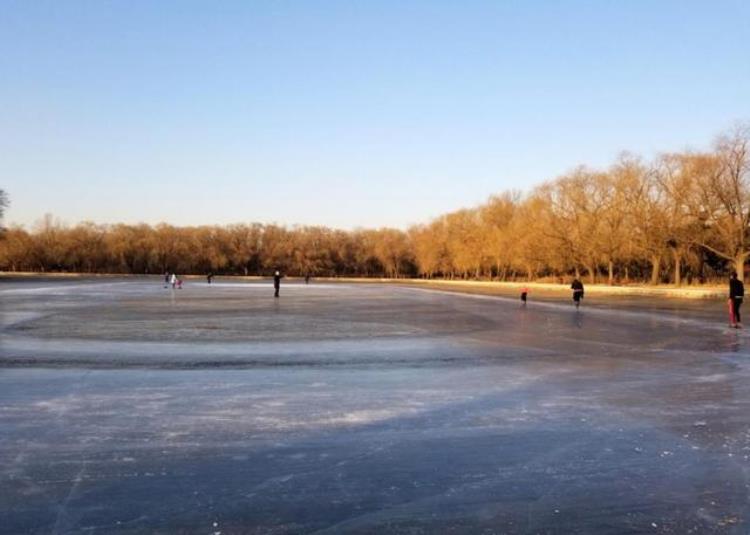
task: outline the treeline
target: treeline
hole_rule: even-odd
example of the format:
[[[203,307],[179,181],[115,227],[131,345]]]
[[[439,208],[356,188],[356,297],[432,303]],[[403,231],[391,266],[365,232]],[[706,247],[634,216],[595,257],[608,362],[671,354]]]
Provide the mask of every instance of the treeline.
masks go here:
[[[93,273],[162,273],[166,271],[188,274],[202,273],[255,275],[269,273],[278,268],[288,275],[341,276],[394,276],[412,275],[417,271],[411,260],[406,233],[390,229],[348,232],[321,227],[304,227],[286,228],[278,225],[244,224],[224,226],[177,227],[169,225],[102,225],[83,223],[67,228],[48,216],[31,232],[18,228],[8,228],[0,245],[0,268],[9,271],[63,271]]]
[[[265,274],[277,268],[289,275],[389,277],[406,276],[499,279],[554,279],[574,275],[611,283],[637,281],[680,283],[722,277],[731,269],[742,273],[750,250],[750,129],[740,125],[720,136],[709,151],[665,154],[649,162],[625,153],[607,169],[580,167],[525,194],[510,191],[493,197],[479,207],[460,210],[404,231],[393,229],[343,231],[320,227],[291,227],[257,224],[187,227],[82,223],[69,228],[47,217],[30,232],[18,227],[7,229],[0,243],[0,269],[11,271],[59,271],[129,273],[161,273],[168,270],[180,273]]]

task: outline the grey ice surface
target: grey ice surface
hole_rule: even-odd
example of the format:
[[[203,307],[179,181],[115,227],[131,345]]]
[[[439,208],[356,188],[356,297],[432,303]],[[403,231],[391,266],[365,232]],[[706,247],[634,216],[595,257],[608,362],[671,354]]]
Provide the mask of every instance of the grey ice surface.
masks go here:
[[[281,299],[273,299],[270,283],[190,282],[181,290],[164,289],[158,278],[77,280],[0,280],[0,533],[43,533],[747,533],[750,529],[750,384],[748,339],[744,332],[727,328],[723,303],[670,304],[667,310],[655,301],[587,301],[579,312],[568,302],[531,302],[523,309],[516,300],[379,285],[282,283]]]

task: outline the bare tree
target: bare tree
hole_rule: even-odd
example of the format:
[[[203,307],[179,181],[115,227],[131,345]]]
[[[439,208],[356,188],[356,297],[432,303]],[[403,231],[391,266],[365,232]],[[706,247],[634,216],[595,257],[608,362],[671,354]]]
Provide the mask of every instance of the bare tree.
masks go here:
[[[672,217],[680,220],[672,224],[675,231],[681,230],[683,239],[687,236],[697,244],[731,263],[740,277],[744,277],[744,266],[750,251],[750,237],[747,232],[750,221],[750,130],[745,126],[738,126],[717,139],[714,153],[691,153],[672,155],[662,183],[669,194]]]

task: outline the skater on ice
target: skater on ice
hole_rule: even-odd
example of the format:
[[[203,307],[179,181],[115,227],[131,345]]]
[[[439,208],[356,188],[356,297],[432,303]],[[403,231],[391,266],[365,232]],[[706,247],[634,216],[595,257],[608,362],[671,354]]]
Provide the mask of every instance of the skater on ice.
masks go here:
[[[729,296],[730,318],[730,325],[734,328],[741,328],[741,322],[740,307],[741,307],[744,295],[744,285],[742,281],[738,279],[738,276],[736,272],[732,272],[729,283]]]
[[[577,310],[580,306],[580,302],[584,295],[584,287],[581,281],[576,277],[571,284],[571,288],[573,291],[573,299]]]
[[[521,290],[521,301],[523,306],[525,306],[527,302],[528,287],[522,287]]]
[[[280,271],[276,270],[274,274],[274,297],[277,298],[279,297],[280,283],[281,278]]]

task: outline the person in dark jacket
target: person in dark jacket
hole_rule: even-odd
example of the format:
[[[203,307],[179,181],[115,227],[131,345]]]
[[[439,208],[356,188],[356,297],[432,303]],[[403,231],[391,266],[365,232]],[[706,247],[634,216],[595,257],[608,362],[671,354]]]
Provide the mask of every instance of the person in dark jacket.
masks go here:
[[[576,308],[579,308],[580,302],[584,295],[584,287],[582,283],[579,279],[575,278],[571,284],[571,288],[573,291],[573,299],[575,303]]]
[[[275,290],[274,297],[278,298],[279,296],[280,284],[281,277],[280,273],[277,269],[274,274],[274,288]]]
[[[738,279],[737,273],[733,271],[729,283],[729,297],[732,314],[732,327],[739,328],[741,327],[741,322],[740,307],[741,307],[744,295],[744,285],[742,281]]]

